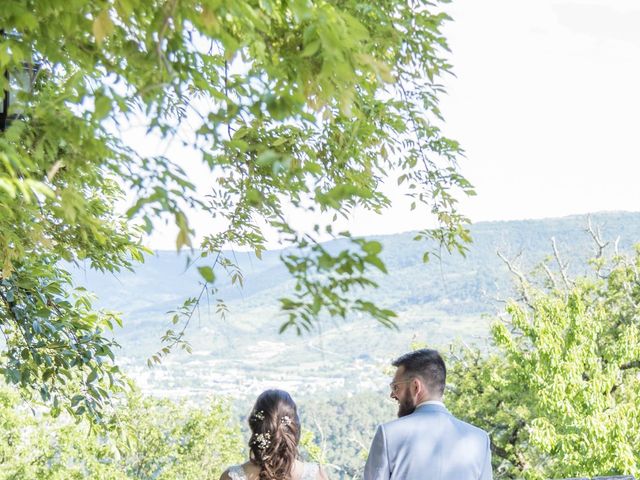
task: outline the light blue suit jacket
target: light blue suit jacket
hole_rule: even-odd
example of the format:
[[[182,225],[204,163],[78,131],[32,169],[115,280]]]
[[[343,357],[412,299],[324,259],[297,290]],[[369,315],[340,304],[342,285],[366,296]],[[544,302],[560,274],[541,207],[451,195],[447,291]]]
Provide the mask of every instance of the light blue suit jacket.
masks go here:
[[[456,418],[443,406],[430,404],[418,407],[412,414],[379,426],[374,437],[365,468],[363,480],[492,480],[491,455],[489,438],[486,432]]]

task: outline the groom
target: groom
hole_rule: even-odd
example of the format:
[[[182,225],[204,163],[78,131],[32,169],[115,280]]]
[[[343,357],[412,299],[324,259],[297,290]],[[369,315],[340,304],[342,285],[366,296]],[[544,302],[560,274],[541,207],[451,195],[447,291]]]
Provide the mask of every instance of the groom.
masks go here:
[[[401,356],[391,364],[397,369],[390,385],[392,398],[399,403],[398,419],[379,426],[374,437],[364,471],[364,480],[492,480],[490,441],[487,433],[480,429],[455,418],[442,403],[446,377],[446,369],[443,359],[436,350],[422,349]]]

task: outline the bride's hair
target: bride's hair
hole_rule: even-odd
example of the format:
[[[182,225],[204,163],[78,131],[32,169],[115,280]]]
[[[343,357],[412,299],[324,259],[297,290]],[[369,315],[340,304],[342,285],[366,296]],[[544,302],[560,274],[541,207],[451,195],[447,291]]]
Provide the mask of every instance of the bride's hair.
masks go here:
[[[259,480],[289,480],[298,454],[298,445],[300,437],[300,424],[296,405],[288,393],[281,390],[267,390],[258,397],[249,418],[249,425],[252,433],[249,443],[251,460],[260,467]]]

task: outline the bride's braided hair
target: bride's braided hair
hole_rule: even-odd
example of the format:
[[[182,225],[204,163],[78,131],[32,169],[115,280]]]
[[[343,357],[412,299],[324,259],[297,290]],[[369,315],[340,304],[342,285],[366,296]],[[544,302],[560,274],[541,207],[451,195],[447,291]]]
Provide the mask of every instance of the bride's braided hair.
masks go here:
[[[267,390],[258,397],[249,418],[249,425],[252,433],[249,443],[251,460],[260,467],[259,480],[290,480],[295,461],[298,456],[298,445],[300,437],[300,424],[295,403],[287,392],[280,390]]]

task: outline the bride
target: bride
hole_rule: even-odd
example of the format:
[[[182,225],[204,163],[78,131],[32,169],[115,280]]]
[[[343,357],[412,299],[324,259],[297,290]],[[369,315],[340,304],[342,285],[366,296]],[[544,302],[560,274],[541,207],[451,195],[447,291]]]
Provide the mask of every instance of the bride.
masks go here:
[[[249,424],[251,431],[249,460],[243,464],[230,467],[222,475],[220,480],[327,480],[325,473],[316,463],[306,463],[298,460],[298,445],[300,437],[300,424],[295,403],[287,392],[280,390],[267,390],[258,397],[249,418]]]

